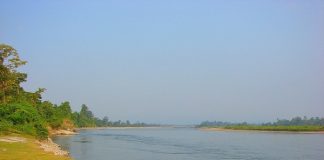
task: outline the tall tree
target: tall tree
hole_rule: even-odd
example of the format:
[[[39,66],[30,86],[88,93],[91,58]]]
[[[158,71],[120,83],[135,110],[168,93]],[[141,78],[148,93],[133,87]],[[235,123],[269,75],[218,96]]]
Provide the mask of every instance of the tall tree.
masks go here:
[[[8,98],[8,97],[17,95],[21,92],[18,91],[21,90],[20,83],[26,81],[27,76],[25,73],[21,73],[17,71],[18,67],[27,63],[26,61],[21,60],[19,56],[17,51],[12,47],[8,45],[4,44],[0,44],[0,97],[2,101],[2,103],[6,103]]]
[[[87,117],[85,118],[93,119],[94,117],[93,113],[91,112],[85,104],[82,104],[81,108],[80,115]]]
[[[94,127],[95,125],[95,118],[93,114],[85,104],[84,103],[81,107],[81,109],[78,120],[79,127]]]

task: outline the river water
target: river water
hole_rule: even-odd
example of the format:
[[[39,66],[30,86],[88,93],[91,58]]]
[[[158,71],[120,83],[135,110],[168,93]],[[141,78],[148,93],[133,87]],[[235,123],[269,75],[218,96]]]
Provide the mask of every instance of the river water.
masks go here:
[[[205,131],[192,128],[134,128],[130,129],[109,129],[87,130],[81,130],[79,135],[73,136],[63,136],[55,137],[54,141],[70,152],[72,157],[76,160],[224,160],[283,160],[324,160],[324,134],[304,134],[284,133],[242,132],[220,131]]]

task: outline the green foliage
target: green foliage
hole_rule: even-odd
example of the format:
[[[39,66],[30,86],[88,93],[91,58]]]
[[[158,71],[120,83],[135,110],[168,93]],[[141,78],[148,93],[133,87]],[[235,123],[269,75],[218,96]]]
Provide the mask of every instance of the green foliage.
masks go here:
[[[12,47],[8,45],[4,44],[0,44],[0,114],[0,132],[3,133],[10,132],[23,133],[33,135],[41,139],[48,137],[48,131],[46,127],[48,123],[47,120],[51,123],[52,122],[56,125],[61,122],[60,117],[55,116],[58,112],[61,115],[70,115],[71,109],[68,103],[65,103],[61,108],[56,111],[51,103],[41,101],[41,95],[46,89],[39,89],[35,92],[26,92],[20,85],[21,83],[26,81],[27,74],[18,72],[17,69],[20,66],[26,64],[26,61],[21,60],[19,56],[17,51]]]
[[[10,122],[6,120],[1,118],[0,121],[0,133],[9,133],[13,127],[13,124]]]
[[[63,102],[62,104],[57,107],[55,107],[56,111],[56,115],[60,117],[61,118],[71,118],[71,115],[72,111],[70,105],[70,103],[68,102]]]
[[[316,118],[313,117],[309,119],[306,117],[300,118],[302,117],[295,117],[290,120],[283,119],[283,120],[278,119],[277,121],[272,123],[270,122],[258,125],[250,124],[245,123],[247,122],[239,123],[235,123],[216,121],[211,122],[207,121],[202,122],[198,127],[212,127],[229,129],[238,130],[250,130],[271,131],[296,131],[294,132],[303,131],[324,131],[324,118],[314,117]]]
[[[19,96],[21,92],[22,88],[20,87],[20,83],[25,81],[27,76],[26,74],[17,72],[17,68],[22,65],[26,64],[26,61],[22,61],[19,56],[16,50],[12,47],[8,45],[4,44],[0,44],[0,98],[4,104],[5,103],[15,101],[15,97]]]
[[[97,118],[95,118],[95,122],[96,126],[102,127],[106,127],[110,125],[109,121],[107,116],[106,115],[103,119]]]
[[[27,124],[23,124],[15,125],[14,128],[15,130],[12,132],[18,133],[22,133],[31,135],[36,136],[37,136],[36,133],[36,128],[33,127],[35,126],[34,123],[29,123]]]
[[[24,133],[37,136],[37,137],[42,138],[47,137],[48,133],[46,127],[44,126],[44,122],[37,111],[36,108],[28,104],[0,104],[0,111],[1,121],[0,125],[1,131],[8,131],[20,133]]]
[[[46,139],[48,136],[48,130],[45,128],[47,127],[42,124],[35,124],[34,126],[36,130],[36,134],[38,139]]]
[[[0,115],[2,118],[3,119],[11,121],[13,124],[14,125],[24,124],[35,121],[40,118],[39,117],[37,111],[35,108],[27,104],[1,104],[0,107]]]
[[[272,123],[267,123],[262,125],[268,125],[285,126],[289,126],[293,125],[297,126],[306,125],[315,125],[324,126],[324,118],[315,117],[307,118],[305,115],[303,118],[299,117],[295,117],[290,120],[282,119],[278,119],[276,122]]]
[[[55,116],[55,111],[54,106],[51,102],[47,101],[45,101],[36,106],[37,109],[39,114],[45,119],[49,119],[53,118],[54,114]]]
[[[314,117],[308,118],[305,116],[302,118],[297,116],[297,117],[292,118],[291,120],[283,119],[277,119],[277,121],[272,123],[273,122],[264,123],[260,125],[264,126],[324,126],[324,118]],[[201,123],[198,127],[203,127],[228,126],[244,126],[249,125],[245,122],[241,123],[234,123],[218,121],[205,121]]]
[[[79,114],[75,114],[76,120],[76,122],[75,120],[77,126],[80,127],[95,127],[96,125],[95,121],[96,122],[95,118],[93,114],[85,104],[84,103],[81,107],[81,110]]]
[[[121,121],[113,122],[108,122],[108,117],[104,117],[103,119],[96,118],[86,105],[81,105],[81,111],[72,113],[72,110],[69,102],[64,102],[59,105],[55,105],[48,101],[42,101],[42,94],[45,90],[43,87],[34,92],[26,92],[20,85],[21,83],[26,81],[27,74],[18,72],[17,70],[19,66],[26,64],[26,61],[21,60],[17,52],[13,47],[4,44],[0,44],[0,133],[6,133],[13,132],[33,135],[40,139],[45,139],[49,135],[47,128],[56,129],[73,129],[74,126],[81,127],[112,126],[129,126],[133,125],[128,121],[126,123]]]
[[[0,104],[0,132],[10,132],[23,133],[33,135],[40,139],[45,139],[48,135],[47,125],[55,129],[63,128],[63,123],[64,119],[71,117],[71,109],[68,102],[64,102],[58,107],[47,101],[40,103],[35,107],[30,104],[26,103],[20,103]]]
[[[298,132],[315,131],[324,131],[324,126],[271,126],[253,125],[235,125],[231,126],[228,126],[222,127],[226,129],[241,130],[251,130],[268,131],[291,131]]]
[[[4,44],[0,44],[0,65],[2,65],[9,69],[14,70],[20,66],[25,64],[28,62],[20,60],[20,58],[17,51],[12,47],[8,45]]]

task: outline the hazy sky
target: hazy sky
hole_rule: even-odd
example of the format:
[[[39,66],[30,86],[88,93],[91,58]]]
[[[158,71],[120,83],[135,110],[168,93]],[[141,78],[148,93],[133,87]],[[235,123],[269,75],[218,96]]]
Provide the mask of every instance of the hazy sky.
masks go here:
[[[28,82],[24,84],[26,89],[32,91],[39,87],[47,88],[44,99],[59,103],[66,100],[71,102],[74,110],[79,110],[81,104],[86,103],[99,118],[107,114],[113,120],[126,120],[156,123],[198,123],[204,120],[212,120],[261,122],[274,120],[278,118],[290,118],[294,116],[324,116],[324,0],[289,0],[253,1],[225,0],[221,1],[211,0],[167,0],[153,1],[149,0],[109,1],[90,0],[86,1],[60,0],[36,0],[30,1],[2,0],[0,6],[0,43],[10,44],[20,52],[22,58],[30,62],[21,69],[28,74]]]

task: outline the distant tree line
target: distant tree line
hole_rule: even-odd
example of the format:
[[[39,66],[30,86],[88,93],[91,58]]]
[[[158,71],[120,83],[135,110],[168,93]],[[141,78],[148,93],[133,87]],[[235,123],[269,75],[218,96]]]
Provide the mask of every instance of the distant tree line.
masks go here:
[[[40,88],[34,92],[25,91],[21,86],[21,82],[26,82],[28,74],[19,72],[17,69],[21,66],[26,64],[27,62],[20,59],[17,51],[11,46],[4,44],[0,44],[0,134],[15,133],[19,133],[33,135],[41,139],[47,138],[50,131],[57,129],[65,129],[72,130],[76,127],[89,127],[120,126],[144,126],[147,124],[139,123],[132,124],[128,121],[124,122],[120,121],[113,122],[109,120],[107,116],[101,119],[94,116],[87,106],[83,104],[79,112],[73,112],[69,102],[64,102],[58,105],[52,103],[48,101],[42,101],[42,94],[45,90],[44,88]]]
[[[201,122],[198,126],[198,127],[202,127],[217,126],[224,126],[239,125],[247,125],[247,122],[237,123],[228,122],[218,121],[205,121]]]
[[[83,104],[81,107],[81,111],[79,112],[74,112],[72,115],[72,119],[77,127],[141,127],[154,126],[158,126],[154,124],[139,123],[141,122],[132,123],[128,120],[124,121],[126,122],[120,120],[116,121],[110,121],[108,117],[106,116],[105,116],[101,119],[97,117],[95,117],[93,113],[89,110],[87,106]]]
[[[262,125],[277,126],[300,126],[309,125],[320,126],[324,126],[324,118],[316,117],[307,118],[305,115],[302,119],[302,117],[297,116],[289,120],[285,119],[277,119],[277,121],[272,123],[271,122],[262,124]]]
[[[324,118],[315,117],[307,118],[305,115],[303,118],[298,116],[289,120],[287,119],[277,119],[277,121],[275,122],[271,122],[259,124],[261,126],[324,126]],[[255,125],[257,124],[248,124],[247,122],[237,123],[226,122],[218,121],[204,121],[197,127],[211,127],[215,126],[215,127],[234,126]]]
[[[150,127],[161,126],[158,124],[150,124],[138,122],[132,123],[128,120],[124,121],[119,120],[117,121],[108,121],[108,123],[106,123],[103,125],[101,126],[106,127]],[[99,124],[98,126],[100,126]]]

